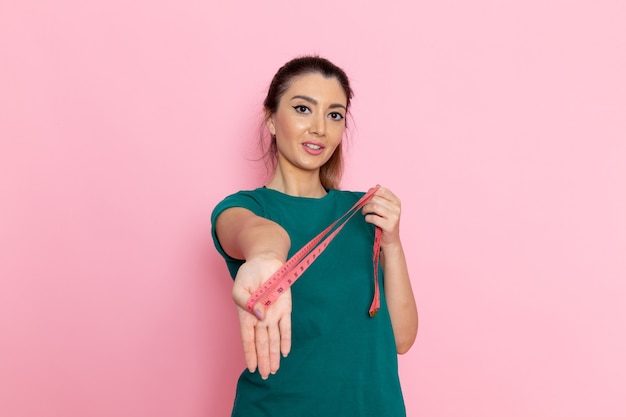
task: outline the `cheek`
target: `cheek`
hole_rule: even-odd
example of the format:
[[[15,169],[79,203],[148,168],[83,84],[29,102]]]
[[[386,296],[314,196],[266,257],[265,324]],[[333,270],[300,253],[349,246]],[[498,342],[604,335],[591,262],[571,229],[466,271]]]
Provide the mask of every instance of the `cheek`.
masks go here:
[[[331,152],[331,154],[335,152],[335,151],[341,144],[343,139],[343,135],[339,135],[339,133],[337,136],[333,138],[333,140],[328,142],[327,146],[330,148]]]
[[[295,134],[303,130],[305,125],[301,122],[294,120],[289,120],[287,121],[283,121],[276,125],[276,131],[288,136]]]
[[[332,135],[335,140],[339,143],[342,141],[345,131],[346,130],[345,125],[341,125],[334,127],[332,130]]]

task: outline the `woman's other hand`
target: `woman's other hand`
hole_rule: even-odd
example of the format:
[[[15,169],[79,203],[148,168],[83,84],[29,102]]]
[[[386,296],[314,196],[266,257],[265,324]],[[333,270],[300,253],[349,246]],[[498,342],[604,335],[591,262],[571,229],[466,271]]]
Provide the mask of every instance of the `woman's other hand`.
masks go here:
[[[363,206],[362,211],[366,221],[375,225],[382,229],[381,247],[383,250],[388,246],[400,244],[400,233],[399,231],[400,225],[401,203],[399,198],[388,189],[381,186],[370,200]]]

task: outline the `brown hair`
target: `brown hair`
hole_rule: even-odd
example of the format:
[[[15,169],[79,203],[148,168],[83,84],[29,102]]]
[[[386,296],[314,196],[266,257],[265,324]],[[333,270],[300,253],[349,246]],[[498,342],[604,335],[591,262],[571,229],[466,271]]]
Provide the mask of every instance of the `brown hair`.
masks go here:
[[[317,56],[303,56],[291,60],[281,67],[274,76],[270,84],[264,103],[265,116],[262,132],[265,132],[265,124],[277,110],[281,98],[290,86],[293,79],[299,76],[312,73],[318,73],[327,78],[336,78],[345,92],[347,100],[346,108],[348,112],[353,93],[346,73],[327,59]],[[323,186],[328,189],[338,189],[343,172],[344,160],[343,162],[342,144],[340,143],[331,157],[320,169],[320,180]],[[260,145],[268,168],[275,170],[277,159],[277,148],[275,135],[271,136],[269,146],[265,146],[264,134],[261,134]]]

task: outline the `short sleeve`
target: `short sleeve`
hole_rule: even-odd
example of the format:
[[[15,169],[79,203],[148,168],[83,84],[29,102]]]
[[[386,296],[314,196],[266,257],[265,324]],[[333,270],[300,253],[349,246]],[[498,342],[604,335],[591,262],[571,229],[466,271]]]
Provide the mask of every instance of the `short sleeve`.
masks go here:
[[[223,256],[227,263],[229,269],[233,278],[238,268],[243,262],[240,260],[230,257],[223,249],[217,237],[215,229],[216,220],[222,212],[230,208],[239,207],[247,209],[259,216],[264,216],[265,212],[261,203],[257,197],[255,196],[253,191],[242,191],[228,196],[216,205],[211,215],[211,231],[214,244],[219,253]]]

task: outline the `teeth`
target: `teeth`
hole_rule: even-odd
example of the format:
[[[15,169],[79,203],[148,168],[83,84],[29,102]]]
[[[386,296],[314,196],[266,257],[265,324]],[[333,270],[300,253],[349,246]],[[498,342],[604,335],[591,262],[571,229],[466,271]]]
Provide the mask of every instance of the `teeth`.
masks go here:
[[[321,148],[321,146],[313,144],[308,143],[304,145],[311,149],[316,150],[322,149]]]

